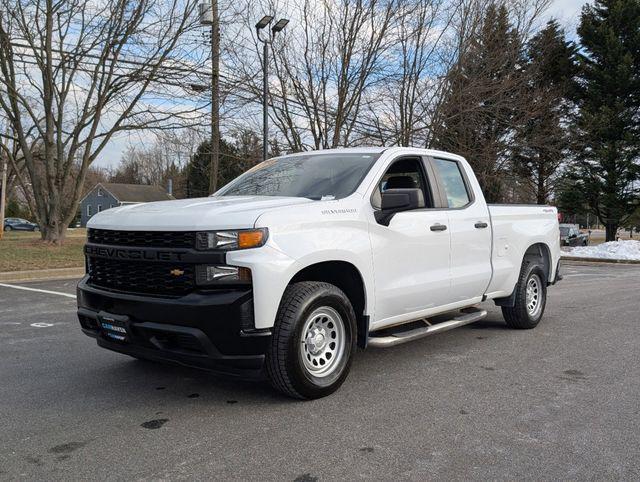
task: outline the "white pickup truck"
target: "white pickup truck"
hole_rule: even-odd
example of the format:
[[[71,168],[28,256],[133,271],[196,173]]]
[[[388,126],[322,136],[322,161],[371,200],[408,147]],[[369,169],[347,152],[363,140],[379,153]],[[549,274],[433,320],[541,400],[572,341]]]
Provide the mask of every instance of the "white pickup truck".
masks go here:
[[[290,396],[307,399],[329,395],[345,382],[356,347],[388,347],[480,320],[488,313],[476,305],[488,299],[501,306],[507,325],[519,329],[535,328],[544,313],[547,286],[559,280],[560,249],[556,208],[545,206],[487,205],[470,165],[461,157],[443,152],[411,148],[356,148],[298,153],[268,160],[248,171],[210,197],[124,206],[101,212],[90,220],[85,250],[87,273],[78,286],[78,313],[82,330],[103,347],[139,358],[166,361],[244,376],[267,375],[275,388]]]

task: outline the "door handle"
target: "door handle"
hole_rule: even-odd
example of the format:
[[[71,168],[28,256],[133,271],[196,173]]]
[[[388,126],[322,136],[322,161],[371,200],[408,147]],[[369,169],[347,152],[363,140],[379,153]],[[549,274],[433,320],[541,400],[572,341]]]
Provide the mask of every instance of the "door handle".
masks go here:
[[[476,222],[474,226],[479,229],[487,228],[488,227],[488,223],[484,222]]]
[[[446,225],[439,224],[435,224],[431,226],[430,225],[430,230],[433,231],[444,231],[448,228],[447,227]]]

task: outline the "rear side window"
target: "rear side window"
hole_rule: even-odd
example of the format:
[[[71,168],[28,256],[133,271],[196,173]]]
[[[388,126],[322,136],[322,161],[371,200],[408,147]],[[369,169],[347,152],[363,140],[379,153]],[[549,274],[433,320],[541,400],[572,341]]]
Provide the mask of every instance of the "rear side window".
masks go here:
[[[458,208],[463,207],[468,204],[471,200],[458,162],[449,160],[438,159],[434,159],[434,164],[443,183],[448,203],[448,208]]]

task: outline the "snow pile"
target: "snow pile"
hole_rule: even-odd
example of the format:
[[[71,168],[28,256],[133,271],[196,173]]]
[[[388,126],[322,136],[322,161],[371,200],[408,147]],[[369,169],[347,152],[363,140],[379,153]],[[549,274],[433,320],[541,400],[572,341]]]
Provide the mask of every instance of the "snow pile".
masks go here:
[[[580,247],[569,248],[569,251],[563,253],[564,256],[580,258],[620,259],[621,260],[640,260],[640,241],[632,240],[620,240],[622,241],[607,242],[599,245]]]

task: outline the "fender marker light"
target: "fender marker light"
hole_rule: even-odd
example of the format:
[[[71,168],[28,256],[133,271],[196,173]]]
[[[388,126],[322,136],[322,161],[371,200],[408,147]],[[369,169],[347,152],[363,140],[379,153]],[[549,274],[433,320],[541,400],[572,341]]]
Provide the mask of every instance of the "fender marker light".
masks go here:
[[[260,246],[264,244],[264,240],[265,234],[263,230],[252,230],[248,231],[242,231],[238,232],[238,246],[240,249],[244,249],[256,247]]]

